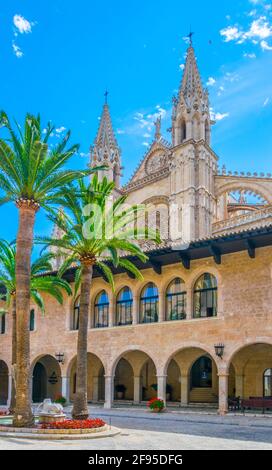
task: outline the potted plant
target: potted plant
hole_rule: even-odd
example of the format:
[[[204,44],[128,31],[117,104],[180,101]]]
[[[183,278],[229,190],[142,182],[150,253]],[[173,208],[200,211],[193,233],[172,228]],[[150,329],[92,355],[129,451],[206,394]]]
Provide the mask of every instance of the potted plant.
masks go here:
[[[148,408],[149,408],[151,412],[159,413],[165,410],[165,405],[164,401],[158,398],[152,398],[148,403]]]
[[[123,384],[119,384],[117,385],[116,385],[115,389],[116,391],[117,399],[121,399],[120,400],[124,399],[126,390],[126,388]]]
[[[67,405],[67,400],[64,396],[60,395],[58,395],[55,400],[55,403],[61,404],[63,407]]]

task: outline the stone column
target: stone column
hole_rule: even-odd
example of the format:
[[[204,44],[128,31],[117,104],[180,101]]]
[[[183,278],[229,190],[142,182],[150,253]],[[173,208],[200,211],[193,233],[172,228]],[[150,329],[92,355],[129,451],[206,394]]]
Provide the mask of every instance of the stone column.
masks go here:
[[[93,389],[92,398],[94,402],[97,402],[99,399],[99,377],[95,376],[93,378]]]
[[[185,373],[181,375],[181,405],[183,406],[187,406],[189,403],[189,379],[190,379],[189,375]]]
[[[193,286],[192,288],[188,288],[186,296],[186,319],[192,319],[193,317],[193,307],[194,309],[193,302]]]
[[[62,393],[61,391],[63,398],[64,396],[69,403],[69,377],[62,377]]]
[[[225,372],[223,372],[218,374],[219,382],[219,406],[218,413],[222,416],[228,413],[228,380],[229,376],[230,375]]]
[[[105,374],[105,399],[104,408],[109,409],[113,408],[112,407],[113,402],[114,384],[114,377],[112,376],[106,376]]]
[[[141,400],[141,377],[139,376],[134,376],[134,404],[139,404]]]
[[[159,310],[158,321],[160,322],[164,322],[165,320],[165,297],[164,292],[163,290],[159,290]]]
[[[235,375],[235,386],[236,392],[235,390],[236,397],[240,397],[243,398],[244,392],[244,375]]]
[[[139,307],[140,309],[139,302],[139,296],[135,295],[134,294],[133,301],[132,313],[133,321],[133,325],[135,325],[139,323]]]
[[[11,403],[11,399],[12,387],[12,376],[11,373],[8,377],[8,390],[7,407],[9,408]]]
[[[115,297],[112,293],[109,298],[109,327],[113,327],[115,323],[115,317],[114,319],[115,313]]]
[[[165,375],[161,375],[163,376],[157,376],[157,381],[158,393],[158,397],[166,402],[166,384],[167,376]]]

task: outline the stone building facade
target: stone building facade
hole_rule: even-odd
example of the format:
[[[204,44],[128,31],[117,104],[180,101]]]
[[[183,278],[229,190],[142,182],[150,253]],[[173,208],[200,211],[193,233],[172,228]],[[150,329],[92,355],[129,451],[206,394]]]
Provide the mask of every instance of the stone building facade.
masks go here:
[[[272,263],[272,175],[233,174],[225,169],[219,170],[218,158],[211,147],[211,127],[214,123],[211,118],[208,93],[202,85],[193,47],[190,45],[178,96],[173,98],[172,143],[165,141],[161,134],[161,119],[157,121],[154,141],[127,185],[121,188],[120,179],[122,167],[120,150],[114,133],[108,103],[104,105],[98,133],[91,151],[91,165],[108,164],[107,176],[116,181],[116,194],[127,194],[129,203],[147,203],[151,225],[158,225],[166,235],[161,246],[146,245],[149,261],[145,264],[137,264],[144,277],[143,281],[134,280],[122,269],[114,269],[116,288],[114,294],[97,270],[94,274],[89,322],[88,353],[88,398],[91,403],[102,403],[108,408],[119,403],[139,404],[155,396],[165,399],[169,405],[189,406],[195,404],[217,406],[221,415],[228,411],[228,397],[272,396],[272,292],[271,285]],[[61,394],[72,402],[76,388],[76,349],[79,303],[66,296],[63,306],[46,297],[46,316],[36,309],[31,329],[31,351],[32,395],[34,403]],[[9,401],[11,386],[11,317],[7,315],[0,322],[0,405]],[[74,270],[66,275],[73,284]],[[178,222],[178,230],[172,230],[173,220]]]

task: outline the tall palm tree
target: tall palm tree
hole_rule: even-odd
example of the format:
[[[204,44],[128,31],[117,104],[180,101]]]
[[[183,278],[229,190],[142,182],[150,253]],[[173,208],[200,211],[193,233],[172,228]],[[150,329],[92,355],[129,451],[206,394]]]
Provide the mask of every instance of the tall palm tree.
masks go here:
[[[15,402],[16,392],[15,376],[16,370],[16,352],[17,348],[16,333],[16,280],[15,273],[16,269],[15,265],[16,257],[16,243],[8,243],[6,240],[0,240],[0,285],[5,287],[5,293],[1,296],[6,302],[7,310],[11,310],[12,316],[12,364],[13,368],[12,389],[10,407],[10,412],[14,412],[16,401]],[[46,293],[54,298],[61,304],[63,304],[63,290],[69,295],[73,295],[70,285],[63,279],[57,276],[53,276],[49,274],[52,270],[52,266],[51,261],[54,255],[50,254],[45,254],[33,262],[31,266],[31,276],[30,293],[32,301],[40,308],[43,314],[45,313],[44,299],[42,294]]]
[[[23,131],[16,121],[14,129],[7,115],[3,110],[0,114],[0,127],[4,128],[4,138],[0,138],[0,188],[4,194],[0,200],[0,204],[11,201],[16,203],[19,214],[19,225],[17,235],[16,266],[16,300],[17,358],[17,397],[13,425],[19,427],[27,427],[33,425],[34,419],[31,408],[30,391],[30,368],[29,359],[30,337],[28,325],[29,319],[30,296],[31,256],[33,241],[33,232],[36,214],[40,208],[48,210],[52,204],[59,203],[61,199],[61,193],[60,188],[69,183],[90,173],[93,170],[75,171],[65,169],[65,165],[78,150],[78,144],[67,148],[70,132],[54,147],[49,146],[48,141],[54,130],[53,126],[49,123],[44,133],[41,126],[40,117],[27,114]]]
[[[63,234],[62,239],[54,239],[42,236],[38,241],[48,246],[54,246],[66,253],[66,261],[62,267],[62,272],[74,263],[78,264],[75,280],[75,296],[80,286],[80,307],[77,349],[77,376],[76,393],[73,406],[72,416],[76,419],[84,419],[88,418],[87,391],[87,349],[88,321],[90,305],[90,295],[94,265],[99,268],[114,289],[114,280],[110,265],[120,266],[131,273],[137,278],[143,278],[135,264],[120,255],[125,253],[133,255],[143,262],[147,260],[146,256],[134,241],[135,235],[134,222],[144,208],[135,206],[128,208],[124,206],[126,196],[121,196],[111,204],[107,204],[114,188],[114,183],[109,183],[105,177],[100,183],[96,174],[88,187],[83,181],[79,181],[78,186],[68,188],[64,195],[67,212],[51,214],[49,219],[60,228]],[[138,229],[137,238],[145,237],[145,230]],[[152,233],[154,240],[160,239]],[[92,214],[91,220],[88,213]]]

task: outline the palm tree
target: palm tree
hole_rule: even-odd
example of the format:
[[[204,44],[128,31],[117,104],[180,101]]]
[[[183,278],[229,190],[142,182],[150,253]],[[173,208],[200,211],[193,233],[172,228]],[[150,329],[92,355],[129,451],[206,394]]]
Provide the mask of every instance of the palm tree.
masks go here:
[[[40,117],[27,114],[23,131],[16,121],[14,130],[6,113],[2,111],[0,115],[0,126],[4,128],[6,137],[0,139],[0,188],[4,194],[0,200],[0,204],[12,201],[16,203],[19,213],[19,225],[17,235],[16,266],[16,318],[17,340],[17,397],[13,425],[19,427],[28,427],[34,424],[34,419],[31,408],[30,393],[30,368],[29,359],[30,337],[28,325],[29,321],[30,296],[31,256],[33,244],[33,232],[36,214],[41,207],[47,211],[53,204],[61,202],[61,187],[92,172],[94,170],[74,171],[65,169],[65,165],[78,150],[78,144],[67,148],[70,132],[53,148],[49,146],[48,141],[55,128],[49,123],[45,131],[42,130]]]
[[[16,395],[15,372],[16,372],[16,352],[17,348],[16,333],[16,280],[15,276],[16,244],[8,242],[4,240],[0,240],[0,285],[5,287],[5,293],[1,297],[5,299],[7,307],[7,311],[11,309],[12,315],[12,362],[13,370],[12,389],[10,407],[10,412],[13,413],[15,408],[16,403],[15,399]],[[69,283],[57,276],[53,276],[49,274],[52,270],[52,266],[51,261],[54,255],[50,254],[45,254],[34,261],[31,266],[31,276],[30,293],[32,301],[40,308],[44,315],[45,309],[42,293],[46,293],[54,298],[61,304],[63,304],[63,290],[69,295],[73,295]]]
[[[134,223],[144,208],[135,206],[128,208],[124,208],[126,197],[122,196],[115,200],[111,206],[107,204],[114,188],[114,183],[109,183],[105,177],[100,183],[96,174],[87,187],[83,181],[79,181],[78,186],[68,188],[64,195],[67,213],[53,213],[49,216],[50,220],[60,228],[64,235],[61,239],[42,237],[38,241],[48,246],[54,246],[66,253],[66,262],[62,265],[61,273],[65,272],[68,267],[76,263],[79,267],[76,272],[75,281],[75,297],[80,286],[80,307],[77,352],[77,383],[72,415],[76,419],[84,419],[88,418],[87,391],[87,345],[88,321],[90,305],[90,293],[94,266],[98,266],[114,289],[114,281],[110,263],[115,266],[121,266],[138,278],[143,278],[134,263],[119,254],[131,254],[145,263],[147,257],[133,240],[135,235]],[[137,238],[145,237],[145,230],[137,230]],[[90,221],[89,210],[93,216]],[[154,234],[156,242],[159,238]]]

